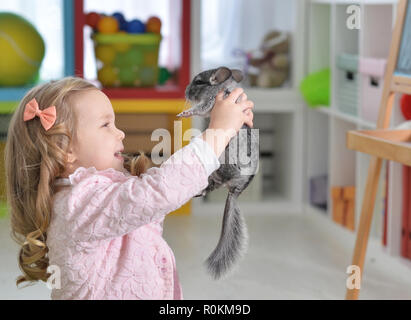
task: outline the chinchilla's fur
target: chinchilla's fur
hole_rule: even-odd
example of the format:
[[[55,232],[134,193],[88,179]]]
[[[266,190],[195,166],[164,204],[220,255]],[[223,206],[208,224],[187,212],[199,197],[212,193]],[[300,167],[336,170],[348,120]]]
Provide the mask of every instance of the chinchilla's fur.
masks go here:
[[[240,133],[233,138],[219,159],[221,167],[210,175],[208,187],[198,196],[203,196],[223,185],[228,189],[221,234],[218,244],[206,261],[206,265],[213,278],[218,279],[230,269],[246,251],[248,239],[248,235],[246,225],[237,204],[237,199],[253,178],[258,168],[259,148],[259,141],[255,131],[244,125]],[[228,96],[238,85],[243,79],[242,72],[238,70],[231,70],[225,67],[204,71],[196,76],[186,90],[186,97],[193,107],[181,113],[177,117],[190,117],[195,115],[208,118],[215,102],[216,95],[221,91],[225,92],[224,97]]]

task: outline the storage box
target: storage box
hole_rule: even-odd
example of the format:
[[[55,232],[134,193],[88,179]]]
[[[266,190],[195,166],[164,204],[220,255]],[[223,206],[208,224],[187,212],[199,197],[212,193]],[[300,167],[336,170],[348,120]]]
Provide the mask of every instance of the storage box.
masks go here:
[[[338,108],[341,112],[356,116],[358,115],[358,88],[359,84],[358,63],[359,61],[358,56],[349,54],[341,54],[337,56],[337,72],[338,80],[336,88],[337,96],[337,102]]]
[[[383,81],[386,65],[386,59],[360,58],[359,65],[359,69],[361,80],[361,117],[365,120],[375,123],[377,122],[379,109],[381,101],[383,88]]]
[[[331,187],[332,203],[332,216],[334,221],[339,224],[353,231],[355,230],[355,186],[341,187]]]
[[[138,34],[102,34],[96,33],[91,36],[94,42],[95,54],[97,62],[97,67],[98,79],[104,87],[150,87],[155,86],[158,82],[158,64],[159,48],[161,40],[161,35],[152,33]]]
[[[321,208],[325,210],[327,209],[328,195],[328,176],[326,175],[321,175],[323,176],[318,176],[310,178],[310,201],[311,205]]]

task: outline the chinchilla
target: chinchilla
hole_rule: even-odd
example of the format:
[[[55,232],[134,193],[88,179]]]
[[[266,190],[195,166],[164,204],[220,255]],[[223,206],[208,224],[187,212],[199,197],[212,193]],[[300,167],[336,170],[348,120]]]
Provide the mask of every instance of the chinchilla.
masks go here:
[[[246,224],[240,212],[237,201],[238,197],[247,187],[254,177],[258,169],[259,157],[259,140],[256,131],[245,124],[238,134],[232,139],[219,159],[221,166],[208,177],[209,186],[198,196],[204,196],[208,193],[222,186],[228,188],[228,193],[225,205],[221,234],[217,246],[205,262],[208,270],[214,279],[218,279],[225,275],[244,254],[247,249],[248,241],[248,234]],[[181,117],[199,116],[209,119],[211,110],[214,106],[216,95],[223,90],[225,99],[239,84],[243,78],[242,72],[238,70],[231,70],[225,67],[203,71],[195,77],[186,89],[186,98],[191,104],[191,108],[176,116]]]

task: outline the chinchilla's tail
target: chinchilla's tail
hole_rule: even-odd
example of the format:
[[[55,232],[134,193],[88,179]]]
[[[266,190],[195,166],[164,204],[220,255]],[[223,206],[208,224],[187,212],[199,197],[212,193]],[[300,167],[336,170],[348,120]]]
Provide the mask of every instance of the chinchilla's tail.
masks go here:
[[[246,225],[237,205],[237,199],[238,195],[229,192],[227,198],[224,211],[224,215],[222,229],[219,241],[216,247],[206,261],[206,266],[209,272],[215,280],[220,278],[241,258],[247,248],[248,240],[248,235]]]

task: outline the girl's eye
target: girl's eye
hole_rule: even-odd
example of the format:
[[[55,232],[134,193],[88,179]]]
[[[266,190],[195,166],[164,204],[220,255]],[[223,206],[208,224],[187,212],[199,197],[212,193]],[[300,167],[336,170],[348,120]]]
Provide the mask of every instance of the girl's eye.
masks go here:
[[[103,127],[109,127],[107,126],[111,123],[106,123],[106,125],[105,123]]]

